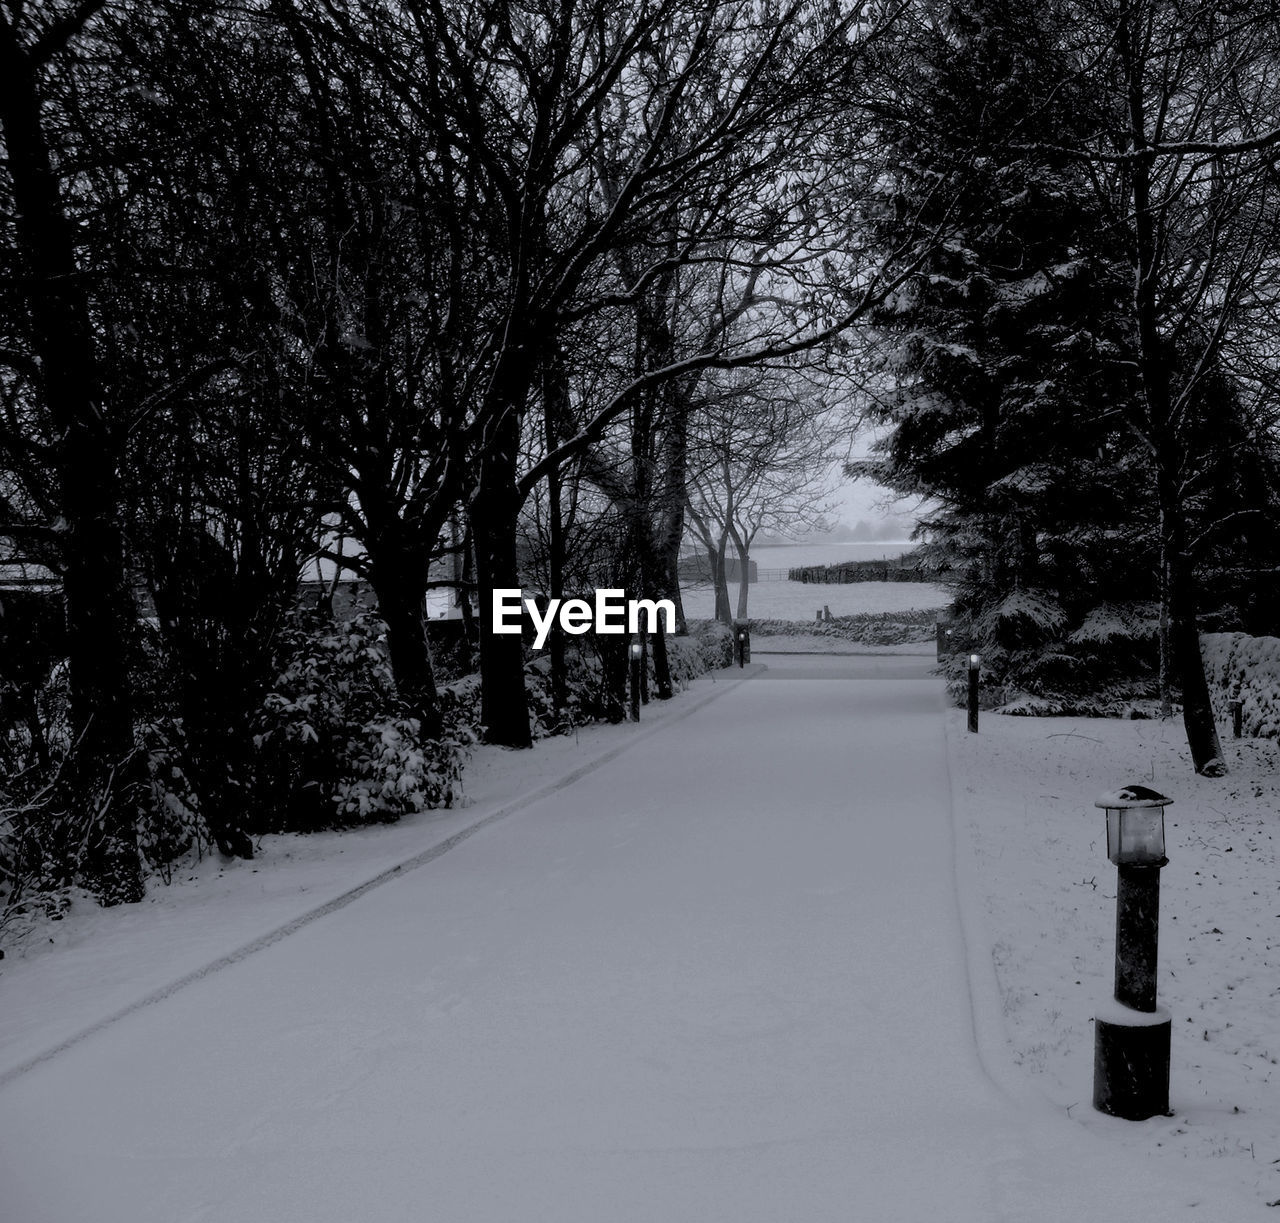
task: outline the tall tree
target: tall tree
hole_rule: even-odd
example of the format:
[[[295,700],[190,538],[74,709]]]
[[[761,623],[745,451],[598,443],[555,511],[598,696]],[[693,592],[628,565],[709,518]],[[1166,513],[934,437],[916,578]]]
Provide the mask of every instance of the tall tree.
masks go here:
[[[142,890],[135,830],[139,790],[129,667],[131,627],[135,617],[126,560],[119,475],[123,439],[106,406],[93,314],[90,272],[81,259],[80,238],[85,202],[76,195],[63,102],[105,1],[35,7],[13,2],[0,6],[0,129],[5,143],[1,190],[6,199],[4,235],[8,262],[17,272],[22,331],[11,370],[33,402],[26,419],[39,423],[40,437],[8,448],[45,457],[57,488],[55,534],[65,602],[74,736],[74,799],[93,814],[87,841],[87,875],[103,903],[138,900]]]
[[[1041,82],[1062,60],[1051,12],[1018,0],[947,5],[918,31],[913,62],[902,74],[899,117],[884,133],[898,156],[897,191],[932,198],[939,178],[956,182],[944,199],[952,234],[878,316],[883,328],[877,378],[864,397],[869,420],[884,429],[876,460],[858,467],[903,494],[926,494],[938,508],[927,519],[934,546],[949,550],[948,562],[967,577],[960,602],[1008,646],[1038,620],[1042,636],[1051,636],[1092,599],[1116,594],[1063,579],[1082,560],[1082,545],[1115,529],[1135,501],[1125,497],[1113,459],[1126,448],[1122,410],[1136,389],[1125,371],[1129,350],[1118,249],[1110,249],[1099,209],[1078,163],[1048,150],[1033,158],[1005,152],[1006,143],[1078,130],[1087,115],[1088,95],[1063,89],[1051,108],[1042,104]]]
[[[89,82],[76,100],[80,128],[135,150],[129,166],[86,175],[103,207],[102,245],[119,250],[99,295],[100,342],[114,416],[127,424],[126,492],[132,545],[150,586],[166,651],[167,686],[181,720],[186,770],[211,835],[223,852],[251,856],[249,830],[275,826],[266,788],[254,786],[254,720],[275,673],[275,638],[296,597],[301,564],[317,547],[323,508],[314,456],[296,426],[311,392],[308,362],[286,326],[273,255],[290,227],[301,169],[296,96],[287,49],[263,22],[221,12],[179,10],[162,21],[127,9],[111,21],[111,38],[133,87],[124,90]],[[255,120],[263,112],[275,116],[271,126]]]
[[[1256,312],[1276,301],[1275,246],[1280,227],[1274,160],[1280,141],[1280,13],[1272,4],[1246,8],[1194,4],[1181,0],[1084,0],[1065,9],[1073,19],[1064,41],[1073,56],[1069,75],[1101,83],[1106,94],[1097,121],[1083,139],[1055,141],[1064,154],[1087,164],[1110,221],[1125,237],[1132,278],[1130,309],[1142,393],[1129,422],[1152,454],[1158,503],[1162,601],[1168,620],[1168,660],[1180,683],[1185,727],[1195,769],[1210,776],[1225,773],[1199,647],[1197,615],[1201,601],[1188,518],[1206,458],[1196,443],[1207,435],[1197,426],[1205,390],[1218,375],[1224,352]]]
[[[702,365],[743,362],[817,343],[859,314],[882,286],[872,270],[849,275],[834,234],[813,238],[815,213],[841,224],[826,168],[816,155],[835,126],[849,123],[849,97],[860,95],[860,49],[882,35],[885,16],[870,4],[839,12],[721,0],[711,5],[649,0],[621,9],[598,0],[573,0],[548,9],[512,0],[477,0],[456,8],[428,0],[390,6],[369,2],[315,13],[345,48],[354,49],[430,139],[434,154],[426,172],[476,186],[465,201],[453,190],[436,191],[451,216],[445,230],[461,232],[476,221],[494,289],[488,313],[472,321],[452,378],[468,388],[466,423],[452,432],[467,445],[471,472],[468,499],[481,592],[518,584],[515,532],[522,501],[553,466],[592,443],[644,388]],[[731,244],[743,276],[756,275],[760,290],[791,297],[794,325],[782,335],[749,334],[730,352],[722,343],[673,363],[647,368],[529,471],[520,471],[521,420],[535,402],[541,367],[569,327],[630,308],[662,275]],[[494,633],[482,615],[481,644],[485,723],[493,740],[513,744],[528,743],[520,642]],[[619,283],[612,260],[624,248],[641,258],[632,281]],[[866,164],[849,164],[844,182],[870,178]],[[682,220],[673,242],[668,240],[673,209]]]

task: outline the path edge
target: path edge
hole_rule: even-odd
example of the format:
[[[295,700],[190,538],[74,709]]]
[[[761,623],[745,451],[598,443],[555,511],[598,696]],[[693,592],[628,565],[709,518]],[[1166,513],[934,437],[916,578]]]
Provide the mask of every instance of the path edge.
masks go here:
[[[993,960],[991,940],[982,907],[982,890],[975,848],[967,827],[961,828],[952,760],[955,749],[958,723],[945,699],[942,710],[949,795],[949,811],[954,887],[960,933],[965,956],[971,1019],[978,1060],[987,1078],[1007,1099],[1040,1113],[1061,1116],[1057,1105],[1018,1072],[1012,1060],[1012,1046],[1004,1019],[1001,989]]]

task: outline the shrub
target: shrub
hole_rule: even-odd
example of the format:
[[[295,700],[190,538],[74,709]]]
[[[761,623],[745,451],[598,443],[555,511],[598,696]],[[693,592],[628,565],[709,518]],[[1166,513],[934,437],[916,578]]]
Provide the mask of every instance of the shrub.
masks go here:
[[[183,765],[186,755],[183,727],[171,718],[151,723],[142,730],[151,793],[138,830],[139,849],[146,863],[158,873],[167,885],[171,880],[172,864],[191,850],[200,858],[213,839],[200,813],[199,799]]]
[[[1201,643],[1207,677],[1219,716],[1228,717],[1230,701],[1238,699],[1242,702],[1242,732],[1248,736],[1280,738],[1280,639],[1269,636],[1252,636],[1237,632],[1202,634]]]
[[[692,644],[693,655],[686,658],[684,682],[688,683],[691,679],[709,670],[732,666],[734,662],[734,638],[732,628],[717,621],[690,623],[690,637],[674,640]],[[680,647],[683,651],[687,650],[687,645]]]
[[[475,735],[453,702],[446,702],[446,730],[438,740],[423,739],[419,720],[409,717],[396,693],[386,645],[385,624],[370,612],[338,624],[327,623],[312,614],[299,613],[280,640],[282,665],[272,691],[265,698],[254,742],[260,753],[264,784],[275,795],[276,829],[306,831],[319,828],[393,821],[411,810],[452,805],[461,798],[460,773]]]

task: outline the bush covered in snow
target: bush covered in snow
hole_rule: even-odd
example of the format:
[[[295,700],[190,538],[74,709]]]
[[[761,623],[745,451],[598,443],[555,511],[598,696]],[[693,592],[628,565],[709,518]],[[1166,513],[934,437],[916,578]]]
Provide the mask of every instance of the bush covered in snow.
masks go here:
[[[1219,717],[1228,718],[1230,701],[1238,699],[1242,702],[1242,731],[1249,737],[1280,738],[1280,638],[1268,636],[1251,636],[1238,632],[1205,634],[1201,635],[1201,648],[1212,697]]]
[[[603,662],[594,637],[583,637],[569,643],[566,652],[566,706],[557,714],[553,703],[549,656],[541,653],[526,665],[526,680],[534,737],[538,738],[568,730],[592,721],[609,719],[609,703],[604,689]],[[679,690],[709,670],[733,665],[733,639],[730,629],[716,622],[691,622],[689,637],[666,637],[669,670],[673,686]],[[654,682],[653,653],[651,648],[646,655],[651,689]]]
[[[273,829],[300,830],[394,820],[411,810],[451,806],[461,798],[462,767],[481,730],[480,688],[477,676],[466,676],[442,686],[439,697],[445,730],[439,739],[423,739],[419,723],[404,712],[395,693],[383,622],[370,612],[338,625],[315,618],[295,621],[282,645],[285,664],[265,702],[256,740],[263,757],[263,785],[275,794]],[[549,657],[541,653],[526,664],[526,685],[534,738],[542,738],[606,716],[601,660],[590,638],[571,643],[566,653],[566,703],[558,712],[553,701]],[[730,665],[732,642],[727,628],[718,625],[688,638],[667,638],[672,682],[681,686],[713,667]]]
[[[446,702],[444,732],[438,740],[423,739],[419,721],[408,715],[397,696],[386,645],[385,626],[374,614],[364,613],[336,625],[317,617],[295,617],[281,640],[282,668],[264,702],[254,740],[261,754],[262,782],[275,797],[274,814],[266,817],[274,828],[300,831],[394,820],[411,810],[452,805],[460,796],[461,769],[475,735],[455,702]]]
[[[525,675],[532,734],[535,739],[569,731],[576,727],[604,717],[606,703],[603,691],[601,659],[588,640],[567,644],[565,660],[565,704],[558,712],[555,706],[549,654],[543,653],[531,659],[526,665]],[[477,702],[476,716],[478,724],[479,711]]]
[[[988,608],[961,632],[981,654],[980,703],[985,708],[1012,715],[1035,716],[1146,717],[1155,715],[1158,705],[1156,606],[1145,602],[1098,604],[1076,620],[1046,592],[1018,591]],[[942,667],[950,694],[958,705],[967,698],[967,656],[959,653],[944,660]]]
[[[668,638],[668,647],[673,682],[686,684],[698,676],[710,670],[734,665],[734,640],[732,630],[721,622],[710,620],[690,620],[688,624],[689,636],[681,638]]]

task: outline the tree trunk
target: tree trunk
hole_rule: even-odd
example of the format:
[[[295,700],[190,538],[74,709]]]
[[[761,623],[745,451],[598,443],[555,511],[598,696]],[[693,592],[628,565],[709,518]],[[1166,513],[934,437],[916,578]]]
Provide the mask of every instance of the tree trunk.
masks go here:
[[[1195,578],[1185,539],[1186,528],[1180,474],[1189,455],[1173,414],[1169,364],[1171,353],[1160,330],[1158,300],[1160,244],[1151,199],[1151,157],[1137,157],[1131,165],[1135,267],[1134,306],[1139,344],[1139,368],[1147,414],[1146,431],[1154,451],[1161,539],[1162,601],[1167,607],[1169,661],[1182,689],[1184,725],[1195,771],[1210,777],[1225,774],[1199,643]],[[1126,18],[1119,27],[1119,47],[1128,67],[1127,97],[1132,145],[1139,154],[1147,148],[1142,43],[1136,25]]]
[[[674,693],[670,670],[669,657],[665,639],[662,617],[658,616],[651,635],[655,685],[657,699],[662,700],[672,699]],[[646,673],[646,702],[648,698],[647,691],[647,670]],[[655,591],[656,597],[661,597],[660,593]]]
[[[509,411],[490,452],[482,462],[478,489],[471,503],[471,521],[475,544],[479,598],[482,705],[482,721],[488,743],[525,749],[532,745],[524,671],[524,653],[521,635],[493,633],[492,593],[495,588],[518,588],[517,525],[521,503],[516,482],[519,425],[517,415]]]
[[[656,599],[669,597],[661,543],[654,530],[652,518],[647,514],[640,512],[634,516],[633,532],[639,547],[640,569],[640,597]],[[674,694],[662,617],[657,617],[651,634],[655,684],[657,699],[664,700],[671,699]],[[645,671],[645,700],[648,701],[648,675]]]
[[[733,619],[728,590],[726,556],[726,538],[722,536],[716,548],[710,551],[710,557],[715,595],[715,619],[724,624],[732,624]]]
[[[563,571],[565,555],[564,536],[560,502],[561,484],[558,469],[549,478],[550,516],[549,595],[552,600],[562,599],[564,595]],[[568,705],[567,670],[564,633],[557,618],[552,624],[548,639],[552,704],[558,718]]]
[[[199,800],[201,813],[217,848],[224,856],[252,859],[254,854],[253,839],[245,829],[247,807],[244,783],[252,768],[250,743],[244,729],[247,723],[241,710],[238,719],[231,715],[241,693],[230,690],[240,686],[233,680],[225,694],[211,695],[207,681],[203,686],[205,692],[189,692],[184,703],[184,724],[187,734],[192,783]]]
[[[461,585],[459,590],[460,604],[465,639],[471,653],[478,646],[479,630],[472,604],[472,594],[475,589],[474,537],[469,520],[463,533]]]
[[[674,687],[671,675],[669,654],[663,621],[659,616],[652,638],[652,646],[654,661],[656,696],[657,700],[670,700],[674,694]]]
[[[562,501],[563,482],[561,468],[557,462],[548,471],[548,509],[549,551],[548,558],[549,598],[555,601],[564,597],[563,576],[565,557],[565,538]],[[560,422],[568,417],[568,385],[563,366],[559,359],[547,362],[543,383],[543,404],[545,440],[548,454],[556,448],[561,434]],[[566,659],[564,634],[557,618],[552,625],[548,639],[552,706],[558,719],[568,704]]]
[[[41,119],[37,77],[8,21],[0,21],[0,108],[14,208],[13,220],[24,263],[18,283],[27,285],[29,320],[51,426],[64,524],[62,555],[75,759],[71,773],[76,802],[98,812],[86,849],[86,880],[104,904],[137,901],[143,896],[136,827],[145,778],[134,745],[134,716],[128,662],[135,613],[126,568],[116,458],[118,449],[105,415],[88,302],[76,262],[73,234],[66,216]]]
[[[688,632],[681,594],[679,567],[679,556],[685,528],[684,455],[686,447],[682,444],[677,451],[680,456],[680,469],[678,475],[668,470],[667,478],[672,487],[672,500],[662,518],[657,546],[657,561],[661,578],[661,588],[658,596],[673,599],[676,611],[676,633],[683,636]],[[678,492],[675,486],[678,478],[679,484]]]
[[[1161,718],[1168,719],[1172,717],[1172,669],[1170,626],[1170,580],[1168,562],[1162,545],[1159,562],[1158,667],[1158,684]],[[1162,540],[1164,536],[1163,521],[1160,528]]]
[[[388,652],[397,693],[412,716],[420,721],[422,735],[429,739],[439,738],[442,728],[438,694],[427,635],[424,611],[427,579],[427,558],[413,549],[406,553],[397,549],[387,560],[371,555],[370,580],[378,600],[379,612],[387,627]]]
[[[620,723],[626,719],[628,664],[627,638],[623,635],[609,635],[597,637],[602,669],[604,717],[609,722],[615,724]]]
[[[1161,564],[1168,576],[1167,591],[1170,658],[1181,688],[1184,726],[1195,772],[1206,776],[1217,777],[1226,773],[1201,652],[1197,619],[1197,594],[1194,575],[1185,547],[1185,529],[1180,508],[1162,507]],[[1173,501],[1173,477],[1162,475],[1157,477],[1162,501]]]
[[[748,546],[742,540],[741,536],[735,527],[731,531],[740,570],[739,577],[736,620],[745,621],[748,617],[749,577],[749,559]]]
[[[169,652],[176,665],[188,770],[201,814],[218,849],[229,857],[253,858],[253,844],[245,824],[251,825],[243,785],[251,772],[252,744],[249,729],[269,672],[256,643],[251,624],[239,613],[260,607],[262,591],[243,570],[238,573],[234,556],[199,525],[183,522],[155,526],[157,549],[166,559],[163,570],[152,574],[155,608]]]

